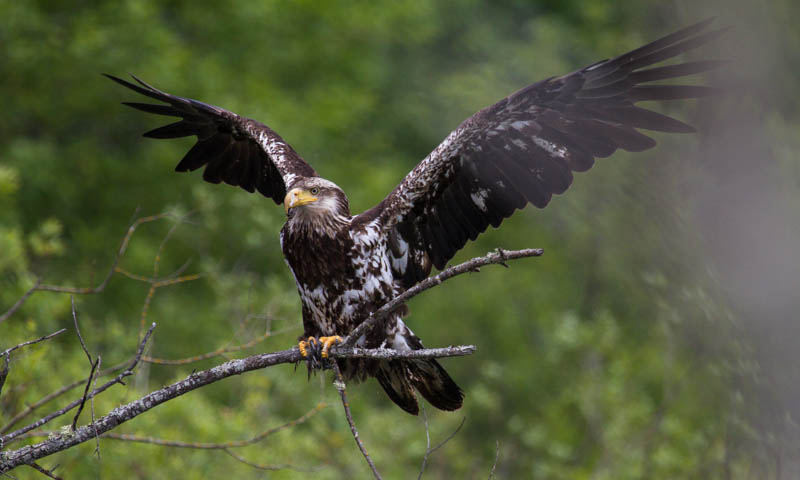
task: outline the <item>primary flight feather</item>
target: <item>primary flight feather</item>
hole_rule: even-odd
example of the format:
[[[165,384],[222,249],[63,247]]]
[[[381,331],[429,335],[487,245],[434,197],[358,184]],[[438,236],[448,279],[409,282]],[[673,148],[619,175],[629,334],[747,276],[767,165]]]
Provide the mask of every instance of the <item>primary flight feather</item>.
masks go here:
[[[321,178],[279,135],[265,125],[216,106],[163,92],[135,77],[136,84],[107,74],[107,78],[164,104],[124,103],[145,112],[181,118],[176,122],[143,134],[152,138],[198,137],[175,170],[191,171],[204,167],[203,180],[214,183],[224,182],[269,197],[286,208],[287,220],[280,233],[282,250],[301,296],[304,333],[299,346],[303,352],[321,343],[324,351],[340,336],[346,336],[373,311],[429,275],[433,266],[441,270],[457,251],[491,225],[497,227],[506,218],[529,203],[541,208],[571,185],[573,173],[589,170],[595,158],[608,157],[618,149],[634,152],[650,149],[657,143],[638,129],[679,133],[694,132],[693,127],[668,116],[635,105],[639,101],[701,98],[714,92],[707,86],[650,83],[709,71],[721,63],[714,61],[694,61],[658,67],[652,66],[693,49],[719,36],[724,30],[707,31],[708,19],[617,57],[529,85],[468,118],[407,175],[399,185],[374,208],[352,216],[345,193],[332,182]],[[339,365],[347,380],[375,376],[390,398],[406,412],[418,414],[416,390],[438,409],[455,410],[462,406],[464,394],[436,360],[400,360],[338,359]],[[358,346],[413,351],[424,347],[402,320],[409,311],[402,306],[358,341]]]

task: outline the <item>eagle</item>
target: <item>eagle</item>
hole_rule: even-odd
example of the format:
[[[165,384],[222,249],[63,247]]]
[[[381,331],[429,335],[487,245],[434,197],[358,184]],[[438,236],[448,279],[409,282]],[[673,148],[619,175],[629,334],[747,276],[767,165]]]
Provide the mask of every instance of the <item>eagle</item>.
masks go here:
[[[611,59],[600,61],[568,74],[535,82],[472,115],[457,127],[378,204],[360,214],[352,215],[346,194],[334,183],[319,176],[284,139],[264,124],[210,104],[166,93],[131,75],[136,84],[105,73],[108,78],[161,104],[122,102],[143,112],[180,118],[176,122],[144,133],[145,137],[164,139],[194,136],[198,139],[175,168],[180,173],[204,168],[203,180],[217,184],[223,182],[269,198],[285,207],[286,221],[279,234],[284,260],[293,274],[302,304],[303,333],[298,342],[303,356],[327,357],[328,349],[384,304],[427,277],[434,267],[440,271],[468,241],[530,204],[543,209],[555,195],[564,193],[573,181],[573,172],[589,171],[596,158],[609,157],[618,149],[636,153],[655,147],[656,141],[640,130],[676,133],[695,133],[695,128],[677,119],[637,105],[640,101],[696,99],[715,93],[714,87],[692,84],[652,83],[710,71],[720,65],[721,61],[693,61],[653,66],[701,46],[722,34],[725,29],[709,30],[710,18]],[[390,399],[406,412],[418,415],[417,391],[434,407],[451,412],[463,406],[464,393],[435,359],[335,359],[346,381],[375,377]],[[423,343],[406,324],[407,306],[398,308],[357,340],[357,346],[405,351],[423,349]]]

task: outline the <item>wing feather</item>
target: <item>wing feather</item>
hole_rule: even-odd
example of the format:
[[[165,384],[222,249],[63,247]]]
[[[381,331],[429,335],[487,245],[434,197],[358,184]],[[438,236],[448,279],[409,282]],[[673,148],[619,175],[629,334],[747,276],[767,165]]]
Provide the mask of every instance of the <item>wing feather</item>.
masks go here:
[[[297,178],[317,176],[316,172],[277,134],[267,126],[216,106],[163,92],[133,76],[138,85],[105,73],[109,79],[145,96],[166,103],[166,105],[129,102],[122,103],[138,110],[157,115],[179,117],[180,121],[148,131],[143,135],[150,138],[164,139],[197,136],[197,141],[178,164],[175,171],[183,172],[195,170],[205,166],[203,179],[211,183],[223,182],[240,187],[249,192],[256,191],[280,204],[285,196],[287,190]]]
[[[402,253],[408,261],[395,263],[406,267],[395,275],[409,286],[428,275],[432,264],[441,270],[468,239],[473,240],[490,225],[497,227],[506,218],[529,203],[543,209],[554,195],[564,193],[572,182],[573,173],[589,170],[597,158],[608,157],[619,149],[636,153],[655,147],[656,141],[638,129],[677,133],[689,133],[695,130],[690,125],[660,113],[637,106],[636,102],[650,100],[679,100],[705,97],[718,92],[714,88],[696,85],[652,84],[648,82],[673,79],[711,70],[725,63],[717,61],[693,61],[658,67],[653,65],[699,47],[720,36],[726,29],[707,31],[711,19],[693,25],[617,57],[597,63],[563,76],[550,78],[527,86],[467,119],[406,176],[404,180],[377,206],[361,215],[363,221],[376,221],[391,235],[409,246]]]

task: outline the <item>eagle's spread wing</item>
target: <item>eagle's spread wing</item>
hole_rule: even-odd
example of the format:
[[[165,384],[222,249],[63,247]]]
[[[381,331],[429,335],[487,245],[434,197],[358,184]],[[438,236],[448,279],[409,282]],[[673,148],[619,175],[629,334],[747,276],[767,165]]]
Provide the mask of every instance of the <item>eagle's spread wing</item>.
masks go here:
[[[108,78],[141,94],[166,103],[169,105],[122,102],[129,106],[149,113],[182,118],[177,122],[146,132],[143,136],[160,139],[184,137],[193,135],[197,136],[197,142],[186,154],[177,166],[176,171],[192,171],[204,166],[203,180],[213,183],[225,182],[252,192],[256,191],[280,204],[284,199],[287,189],[297,178],[317,176],[316,172],[277,134],[267,126],[216,106],[162,92],[133,76],[139,85],[105,74]]]
[[[608,157],[618,149],[635,152],[652,148],[657,142],[636,129],[683,133],[695,131],[691,126],[662,114],[636,106],[638,101],[700,98],[712,93],[711,87],[682,85],[653,85],[648,82],[675,78],[710,70],[722,63],[713,61],[690,62],[651,68],[645,68],[695,48],[719,36],[724,30],[703,32],[711,19],[679,31],[618,57],[600,62],[561,77],[547,79],[524,88],[467,119],[426,158],[412,170],[385,200],[364,215],[377,219],[389,237],[395,276],[409,286],[429,275],[431,263],[440,270],[469,239],[473,240],[490,225],[496,227],[516,210],[530,203],[540,208],[547,205],[552,195],[563,193],[572,182],[572,171],[587,171],[598,157]]]

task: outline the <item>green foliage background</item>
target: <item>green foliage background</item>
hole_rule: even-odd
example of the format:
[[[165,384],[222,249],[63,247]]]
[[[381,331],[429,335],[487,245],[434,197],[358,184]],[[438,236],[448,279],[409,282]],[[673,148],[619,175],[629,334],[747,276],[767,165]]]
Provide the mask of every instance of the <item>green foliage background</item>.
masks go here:
[[[690,2],[543,1],[247,2],[131,1],[0,2],[0,97],[0,312],[7,309],[39,278],[50,285],[93,286],[102,281],[132,217],[168,212],[174,218],[145,224],[137,230],[120,265],[127,272],[150,277],[162,242],[159,270],[163,276],[190,262],[184,272],[202,278],[158,289],[145,308],[149,285],[117,274],[102,294],[75,297],[88,348],[108,367],[132,356],[144,323],[159,323],[149,352],[154,357],[181,358],[247,342],[270,328],[276,335],[239,355],[288,348],[301,332],[299,300],[277,244],[284,213],[269,200],[228,187],[204,184],[199,175],[170,173],[193,140],[160,142],[141,139],[139,134],[164,122],[118,105],[139,98],[98,75],[131,72],[166,91],[216,104],[271,125],[325,176],[348,192],[355,213],[374,205],[462,119],[524,85],[620,53],[714,13],[738,30],[697,56],[733,58],[733,64],[710,79],[737,86],[735,98],[667,108],[702,128],[701,136],[661,137],[658,150],[603,160],[544,211],[529,208],[465,247],[456,262],[496,248],[543,247],[545,256],[454,280],[412,301],[410,324],[429,346],[476,344],[476,355],[442,362],[467,392],[465,408],[452,414],[427,409],[433,445],[466,420],[463,430],[429,459],[426,478],[486,478],[498,452],[498,478],[737,478],[777,476],[786,436],[796,435],[790,407],[793,378],[765,367],[787,359],[761,356],[773,337],[753,337],[753,318],[783,329],[797,302],[769,311],[738,298],[730,267],[739,256],[720,246],[721,230],[708,228],[709,198],[725,219],[734,212],[716,192],[738,166],[719,157],[720,120],[743,113],[758,120],[758,178],[753,195],[768,187],[777,216],[789,211],[783,233],[760,229],[760,238],[797,238],[798,134],[797,56],[800,36],[787,26],[800,12],[792,0],[749,6],[722,2],[690,7]],[[237,452],[254,462],[318,470],[259,471],[217,451],[175,449],[103,439],[99,460],[90,442],[42,461],[67,478],[349,478],[366,478],[369,473],[352,439],[328,375],[307,381],[305,370],[282,366],[229,379],[166,404],[114,430],[188,442],[220,442],[243,439],[298,417],[322,400],[331,404],[307,422]],[[361,436],[386,479],[416,477],[426,446],[425,424],[394,407],[374,381],[348,388]],[[0,427],[32,401],[88,373],[85,356],[72,333],[15,353],[0,402]],[[0,349],[72,325],[69,295],[38,291],[0,327]],[[128,387],[117,386],[95,401],[97,415],[223,359],[217,358],[183,366],[145,365]],[[767,273],[787,271],[787,295],[797,290],[796,257],[779,262]],[[76,390],[33,413],[27,422],[81,395]],[[46,426],[51,431],[71,422],[71,413]],[[16,479],[39,474],[20,468]],[[743,64],[741,59],[759,58],[764,64]]]

